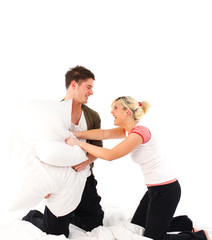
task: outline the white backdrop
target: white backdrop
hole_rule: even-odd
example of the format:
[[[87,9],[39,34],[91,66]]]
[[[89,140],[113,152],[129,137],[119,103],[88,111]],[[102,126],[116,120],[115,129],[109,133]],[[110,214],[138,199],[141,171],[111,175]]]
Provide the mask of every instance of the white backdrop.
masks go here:
[[[212,202],[211,185],[212,181],[211,168],[212,155],[211,151],[212,119],[211,109],[212,101],[211,89],[212,69],[212,1],[181,0],[175,1],[92,1],[74,1],[70,0],[60,1],[52,0],[22,1],[9,0],[0,2],[0,14],[1,36],[0,52],[1,69],[0,73],[1,121],[1,186],[2,192],[1,207],[3,210],[11,189],[7,188],[8,179],[13,182],[12,174],[6,170],[10,124],[10,119],[15,118],[14,114],[9,114],[8,109],[12,110],[14,103],[21,100],[38,99],[48,99],[61,100],[65,94],[65,74],[68,69],[78,64],[84,66],[93,71],[96,77],[94,88],[94,96],[90,97],[88,105],[98,111],[102,119],[102,128],[113,128],[110,104],[113,99],[121,95],[132,95],[140,101],[147,100],[153,106],[143,122],[157,133],[161,141],[162,148],[166,151],[167,159],[175,170],[182,186],[182,197],[177,213],[185,213],[200,222],[211,224]],[[140,169],[127,157],[110,163],[102,160],[96,161],[94,172],[98,181],[98,189],[104,204],[119,206],[134,211],[141,197],[146,190]],[[118,141],[105,141],[105,147],[112,147]]]

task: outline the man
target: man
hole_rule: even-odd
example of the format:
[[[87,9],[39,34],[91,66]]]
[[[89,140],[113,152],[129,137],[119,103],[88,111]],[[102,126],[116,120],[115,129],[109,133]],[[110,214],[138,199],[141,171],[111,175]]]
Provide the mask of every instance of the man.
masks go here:
[[[43,214],[36,210],[30,211],[22,220],[28,221],[35,225],[47,233],[57,235],[64,234],[67,238],[69,234],[68,226],[69,228],[69,222],[87,231],[90,231],[96,227],[103,225],[103,221],[104,213],[100,204],[101,197],[98,195],[96,187],[97,183],[92,172],[93,164],[95,157],[87,153],[88,160],[82,164],[72,167],[77,171],[81,170],[90,164],[90,169],[91,173],[86,182],[81,201],[75,210],[67,215],[60,217],[56,217],[46,206]],[[77,66],[68,70],[65,76],[66,90],[66,97],[62,100],[67,100],[72,99],[71,131],[79,131],[100,128],[101,121],[98,113],[86,106],[89,96],[93,94],[93,84],[95,77],[91,71],[81,66]],[[102,141],[97,141],[91,140],[90,143],[98,146],[102,146]]]
[[[94,111],[85,105],[86,104],[90,95],[93,95],[93,84],[95,77],[93,73],[87,69],[81,66],[76,66],[75,68],[69,69],[65,76],[66,78],[66,86],[67,92],[64,100],[72,99],[73,103],[72,102],[71,131],[81,131],[85,129],[95,129],[100,128],[101,122],[100,118],[97,112]],[[92,172],[93,164],[92,162],[96,159],[93,155],[87,154],[88,160],[84,164],[84,168],[91,162],[91,174],[88,178],[86,184],[82,197],[82,199],[79,205],[70,215],[72,216],[71,223],[72,223],[87,231],[90,231],[94,228],[102,225],[103,218],[104,214],[101,207],[99,203],[101,199],[98,194],[96,188],[97,183]],[[89,142],[97,146],[102,146],[102,141],[95,141],[93,140]],[[83,165],[78,166],[80,167],[76,166],[73,168],[77,171],[82,170]]]

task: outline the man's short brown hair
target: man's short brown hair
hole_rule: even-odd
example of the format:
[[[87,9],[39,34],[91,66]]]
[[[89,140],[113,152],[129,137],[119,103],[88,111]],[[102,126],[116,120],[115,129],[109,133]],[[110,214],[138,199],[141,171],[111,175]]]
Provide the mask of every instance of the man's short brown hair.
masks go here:
[[[65,85],[67,90],[73,80],[80,84],[85,81],[89,78],[93,78],[91,79],[95,80],[95,77],[93,73],[89,70],[82,66],[77,66],[73,68],[70,68],[65,75]]]

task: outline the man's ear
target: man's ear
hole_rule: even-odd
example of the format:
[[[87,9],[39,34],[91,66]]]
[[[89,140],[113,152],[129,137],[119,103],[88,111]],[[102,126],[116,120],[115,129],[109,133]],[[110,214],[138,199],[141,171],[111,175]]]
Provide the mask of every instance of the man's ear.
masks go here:
[[[77,85],[77,82],[74,80],[73,80],[70,85],[72,89],[75,89]]]

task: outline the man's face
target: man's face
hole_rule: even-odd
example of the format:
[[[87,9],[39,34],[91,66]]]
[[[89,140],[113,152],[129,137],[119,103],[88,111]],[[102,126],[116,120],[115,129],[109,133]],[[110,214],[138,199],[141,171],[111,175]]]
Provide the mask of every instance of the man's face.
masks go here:
[[[87,79],[87,81],[81,83],[80,85],[76,83],[75,95],[75,99],[81,103],[81,104],[83,103],[87,103],[89,95],[93,95],[93,84],[94,80],[92,78],[88,78],[90,79]]]

